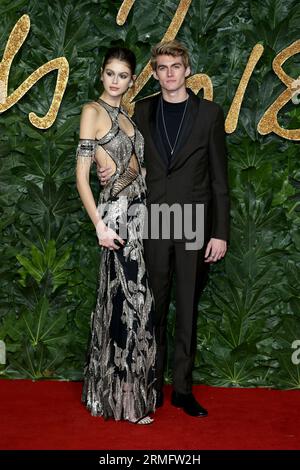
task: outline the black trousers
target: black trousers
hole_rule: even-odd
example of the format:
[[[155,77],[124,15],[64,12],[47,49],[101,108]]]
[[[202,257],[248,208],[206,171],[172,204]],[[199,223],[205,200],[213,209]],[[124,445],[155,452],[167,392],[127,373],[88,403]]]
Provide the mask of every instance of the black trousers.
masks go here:
[[[175,345],[173,368],[173,385],[175,391],[183,394],[190,393],[192,389],[192,372],[196,350],[197,332],[197,318],[198,302],[208,277],[209,267],[208,263],[204,263],[204,257],[206,245],[200,250],[186,250],[185,242],[170,240],[157,240],[149,239],[144,241],[146,266],[149,274],[150,285],[153,291],[155,303],[154,324],[157,344],[156,387],[159,391],[163,385],[164,370],[167,353],[167,317],[169,309],[172,280],[174,272],[176,279],[176,312]]]

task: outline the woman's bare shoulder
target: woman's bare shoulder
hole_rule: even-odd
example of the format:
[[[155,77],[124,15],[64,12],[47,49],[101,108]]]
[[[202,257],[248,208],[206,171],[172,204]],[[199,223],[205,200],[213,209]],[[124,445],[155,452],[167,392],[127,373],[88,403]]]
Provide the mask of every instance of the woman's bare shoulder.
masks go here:
[[[92,101],[84,104],[82,108],[82,112],[90,114],[102,113],[102,108],[97,102],[93,101]]]
[[[101,106],[96,102],[88,102],[83,105],[81,115],[81,121],[89,123],[98,123],[97,126],[101,123],[105,115]]]

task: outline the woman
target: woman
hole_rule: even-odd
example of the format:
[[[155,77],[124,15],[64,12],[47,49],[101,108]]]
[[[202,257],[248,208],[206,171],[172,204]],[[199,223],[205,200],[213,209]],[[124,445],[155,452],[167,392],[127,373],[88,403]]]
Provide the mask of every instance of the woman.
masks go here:
[[[109,49],[104,59],[101,75],[104,91],[98,100],[84,105],[81,116],[80,131],[80,139],[77,150],[77,187],[83,203],[95,227],[99,242],[102,248],[98,296],[96,306],[91,318],[91,339],[84,371],[84,380],[82,400],[93,415],[118,420],[122,419],[139,424],[150,424],[153,420],[149,415],[155,408],[154,372],[156,347],[151,319],[153,306],[153,297],[149,287],[144,261],[142,236],[145,211],[145,181],[141,171],[143,159],[143,137],[120,104],[122,96],[133,83],[135,78],[135,56],[129,49],[116,47]],[[99,203],[97,208],[89,183],[89,173],[92,162],[96,163],[98,169],[109,165],[112,169],[111,177],[100,193]]]

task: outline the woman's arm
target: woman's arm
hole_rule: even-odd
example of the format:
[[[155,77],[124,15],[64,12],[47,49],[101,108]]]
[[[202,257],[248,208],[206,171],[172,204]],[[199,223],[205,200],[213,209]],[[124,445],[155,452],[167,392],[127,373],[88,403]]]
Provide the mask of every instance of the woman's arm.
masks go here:
[[[77,188],[84,206],[96,229],[97,228],[104,229],[104,224],[99,215],[97,209],[93,194],[89,183],[90,169],[95,153],[95,138],[96,130],[95,126],[97,115],[96,109],[89,105],[85,105],[81,114],[80,129],[80,139],[88,140],[91,142],[82,142],[79,146],[77,152],[76,178]]]
[[[93,159],[95,158],[96,146],[95,138],[96,134],[96,123],[98,114],[96,109],[90,105],[85,105],[81,114],[80,129],[80,140],[77,151],[76,180],[78,191],[84,206],[95,227],[97,235],[99,240],[99,244],[111,249],[120,249],[114,242],[115,238],[124,246],[124,241],[111,229],[105,225],[99,214],[90,185],[89,179],[90,175],[90,169]]]

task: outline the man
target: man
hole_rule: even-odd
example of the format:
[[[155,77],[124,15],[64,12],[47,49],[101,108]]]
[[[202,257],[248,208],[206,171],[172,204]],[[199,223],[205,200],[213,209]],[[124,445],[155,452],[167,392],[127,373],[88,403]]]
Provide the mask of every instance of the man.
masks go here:
[[[229,202],[227,176],[227,166],[223,112],[219,105],[198,97],[190,90],[186,88],[185,80],[190,74],[190,63],[187,49],[177,40],[157,44],[152,50],[151,64],[154,78],[159,81],[162,93],[138,101],[135,106],[134,119],[145,140],[145,157],[147,192],[147,203],[149,218],[149,238],[145,240],[145,258],[155,301],[155,315],[154,322],[156,329],[157,351],[157,408],[163,404],[163,380],[166,355],[166,338],[167,316],[169,309],[171,285],[174,271],[176,278],[176,317],[172,404],[182,409],[191,416],[202,417],[208,415],[207,410],[198,403],[192,393],[192,372],[196,348],[197,307],[199,299],[207,279],[209,264],[220,260],[226,253],[229,234]],[[183,214],[186,204],[192,207],[191,217],[184,219],[184,229],[182,234],[182,221],[178,222],[179,213],[175,214],[170,229],[170,234],[166,239],[160,226],[158,238],[151,236],[151,229],[158,222],[153,220],[152,209],[156,204],[171,207],[177,204]],[[199,232],[199,221],[197,217],[197,205],[202,205],[204,216],[200,226],[203,231],[203,246],[187,245],[186,225],[194,225]],[[107,172],[102,168],[102,183],[107,180]]]

